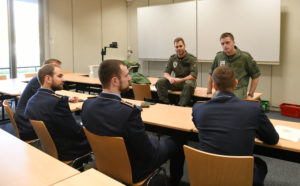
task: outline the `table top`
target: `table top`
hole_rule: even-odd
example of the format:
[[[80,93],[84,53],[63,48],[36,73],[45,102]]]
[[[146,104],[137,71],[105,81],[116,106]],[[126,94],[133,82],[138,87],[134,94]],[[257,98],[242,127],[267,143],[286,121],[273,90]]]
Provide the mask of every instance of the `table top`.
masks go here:
[[[21,81],[25,79],[23,78],[24,79],[14,78],[16,79],[12,79],[0,80],[0,93],[7,95],[14,96],[18,96],[22,93],[25,88],[27,84]]]
[[[144,123],[158,126],[178,130],[188,132],[198,132],[192,121],[192,108],[188,107],[183,107],[156,103],[155,105],[152,105],[148,108],[143,108],[143,111],[141,113],[142,119]],[[297,152],[300,152],[300,141],[296,142],[289,141],[284,139],[280,139],[278,145],[269,145],[270,147],[275,148]],[[298,129],[300,129],[300,124],[297,122],[292,122],[279,120],[275,120],[271,119],[271,122],[275,125],[273,126],[279,125],[291,127]],[[77,94],[82,94],[74,92],[67,91],[62,91],[63,95],[67,95],[71,96]],[[139,106],[142,101],[127,99],[123,99]],[[256,143],[260,145],[267,145],[263,143],[256,139]],[[82,106],[82,102],[78,103]],[[81,109],[81,107],[76,107],[79,108]],[[89,95],[84,95],[87,96]]]
[[[86,74],[80,73],[72,73],[68,74],[65,74],[64,77],[65,81],[67,81],[77,83],[92,84],[101,85],[101,84],[98,78],[94,78],[86,77]],[[194,94],[195,97],[207,98],[211,98],[212,96],[213,95],[208,95],[206,94],[207,90],[207,88],[203,87],[196,87]],[[159,78],[152,77],[148,77],[151,83],[151,91],[157,92],[155,85],[157,81]],[[262,93],[259,93],[255,92],[254,95],[253,99],[257,99],[262,96]],[[181,94],[181,91],[173,91],[169,90],[169,92],[170,94],[179,95]],[[214,93],[214,90],[213,91]]]
[[[0,156],[1,165],[0,174],[1,185],[7,185],[11,186],[16,185],[29,185],[33,186],[46,185],[50,185],[67,178],[80,173],[79,171],[71,167],[26,143],[6,132],[0,129],[0,147],[1,151]]]
[[[97,97],[96,95],[91,95],[75,92],[63,90],[60,90],[55,92],[57,94],[71,97],[75,96],[82,100],[82,101],[75,103],[73,103],[69,102],[69,105],[70,109],[72,112],[77,111],[82,109],[83,101],[85,101],[85,100],[90,98]]]
[[[104,174],[92,168],[79,174],[78,174],[67,179],[54,184],[54,186],[80,186],[84,185],[93,186],[123,186],[123,184]]]
[[[79,83],[90,84],[99,85],[101,84],[98,78],[91,78],[86,76],[86,74],[80,73],[67,73],[69,74],[64,74],[63,78],[65,79],[63,80],[70,82]]]
[[[267,147],[275,148],[279,149],[292,151],[295,152],[299,152],[300,154],[300,140],[297,141],[299,142],[295,142],[287,140],[280,138],[278,144],[274,145],[268,145],[257,139],[255,139],[256,144],[264,146],[269,146]],[[283,126],[292,127],[290,128],[300,129],[300,123],[298,122],[293,122],[281,120],[270,119],[270,120],[274,126],[274,127],[278,125]],[[193,131],[197,133],[198,133],[198,131],[194,125]]]
[[[299,140],[296,142],[291,141],[280,138],[278,144],[274,145],[268,145],[257,139],[255,140],[257,145],[258,144],[260,145],[272,147],[280,149],[287,150],[295,152],[299,152],[300,154],[300,140]],[[278,125],[283,126],[289,127],[297,129],[300,129],[300,124],[299,122],[295,122],[280,120],[270,119],[270,120],[274,126],[274,127]]]
[[[156,103],[155,105],[150,105],[150,107],[148,108],[143,108],[143,111],[141,112],[141,116],[144,123],[159,126],[173,129],[188,132],[192,132],[194,128],[194,125],[191,119],[192,108],[188,107],[185,107],[170,105]],[[139,105],[140,105],[142,101],[133,100],[127,99],[123,99],[134,104]]]

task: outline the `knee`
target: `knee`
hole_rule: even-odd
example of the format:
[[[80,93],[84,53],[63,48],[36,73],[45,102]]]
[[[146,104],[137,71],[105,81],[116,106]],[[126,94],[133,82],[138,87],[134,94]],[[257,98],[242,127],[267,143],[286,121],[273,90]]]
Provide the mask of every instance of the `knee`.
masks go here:
[[[169,84],[169,82],[166,78],[163,78],[159,79],[156,83],[156,87],[159,87],[167,85],[168,82]]]
[[[186,81],[185,82],[184,87],[195,88],[196,86],[196,81],[194,80],[188,80]]]

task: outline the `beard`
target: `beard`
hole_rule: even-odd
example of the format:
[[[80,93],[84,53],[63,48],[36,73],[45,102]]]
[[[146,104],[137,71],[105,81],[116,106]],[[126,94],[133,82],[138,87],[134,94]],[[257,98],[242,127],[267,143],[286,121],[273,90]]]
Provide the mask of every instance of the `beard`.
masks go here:
[[[118,88],[121,93],[123,93],[129,91],[129,83],[127,87],[122,87],[123,84],[122,83],[118,86],[120,87]]]
[[[52,83],[51,88],[53,91],[62,90],[63,89],[63,85],[59,86],[60,85],[53,85]]]

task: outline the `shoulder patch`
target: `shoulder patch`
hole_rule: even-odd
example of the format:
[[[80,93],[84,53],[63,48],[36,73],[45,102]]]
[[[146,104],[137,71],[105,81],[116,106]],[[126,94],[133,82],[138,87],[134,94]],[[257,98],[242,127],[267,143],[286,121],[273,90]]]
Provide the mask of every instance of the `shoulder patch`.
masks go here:
[[[63,97],[63,96],[55,94],[50,94],[53,96],[59,98],[59,99]]]
[[[123,100],[119,101],[123,104],[132,108],[136,107],[135,106],[134,104],[127,102]]]

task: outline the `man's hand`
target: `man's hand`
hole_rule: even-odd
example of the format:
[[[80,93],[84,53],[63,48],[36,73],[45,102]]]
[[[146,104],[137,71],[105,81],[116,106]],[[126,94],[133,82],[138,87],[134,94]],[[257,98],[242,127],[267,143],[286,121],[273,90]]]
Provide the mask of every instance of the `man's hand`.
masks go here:
[[[69,100],[69,102],[73,103],[77,103],[79,100],[79,98],[75,96],[74,97],[70,97]]]
[[[169,77],[168,79],[170,83],[171,84],[175,84],[175,79],[177,78]]]

